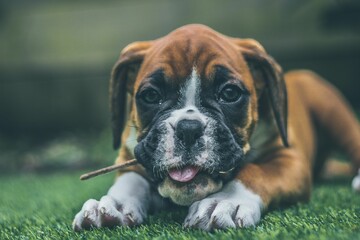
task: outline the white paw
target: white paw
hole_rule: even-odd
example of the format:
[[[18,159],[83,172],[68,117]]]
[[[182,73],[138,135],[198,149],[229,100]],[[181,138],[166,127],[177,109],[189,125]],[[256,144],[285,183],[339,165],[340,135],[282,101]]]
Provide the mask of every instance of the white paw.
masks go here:
[[[198,228],[209,231],[215,229],[246,227],[255,226],[260,220],[261,216],[262,202],[259,196],[247,189],[238,181],[233,181],[226,185],[221,191],[210,196],[200,201],[193,203],[190,208],[184,223],[184,227]]]
[[[139,203],[136,199],[130,198],[117,203],[112,197],[107,195],[102,197],[99,201],[91,199],[85,202],[80,212],[75,215],[72,226],[75,231],[80,231],[86,229],[103,227],[126,226],[133,226],[141,224],[144,220],[146,216],[146,212]]]
[[[360,193],[360,170],[359,168],[358,173],[353,179],[352,183],[352,187],[354,191]]]

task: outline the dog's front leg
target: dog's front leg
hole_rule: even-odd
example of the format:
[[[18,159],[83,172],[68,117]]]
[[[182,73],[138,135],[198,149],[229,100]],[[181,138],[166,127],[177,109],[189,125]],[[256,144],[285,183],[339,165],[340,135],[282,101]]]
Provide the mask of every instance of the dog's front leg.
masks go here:
[[[202,200],[196,202],[191,205],[188,215],[185,220],[184,226],[207,230],[244,227],[255,226],[260,220],[262,210],[266,209],[270,203],[278,201],[296,201],[307,200],[309,197],[311,177],[309,163],[298,155],[294,150],[288,149],[281,150],[268,156],[269,160],[263,163],[246,165],[239,173],[235,179],[225,185],[222,190],[217,193],[213,194]]]
[[[146,217],[149,209],[158,199],[159,196],[151,190],[149,182],[145,178],[134,172],[127,172],[117,178],[113,186],[109,189],[108,193],[99,200],[90,199],[85,202],[80,212],[76,214],[73,223],[73,229],[77,231],[93,228],[119,226],[132,226],[141,224]]]

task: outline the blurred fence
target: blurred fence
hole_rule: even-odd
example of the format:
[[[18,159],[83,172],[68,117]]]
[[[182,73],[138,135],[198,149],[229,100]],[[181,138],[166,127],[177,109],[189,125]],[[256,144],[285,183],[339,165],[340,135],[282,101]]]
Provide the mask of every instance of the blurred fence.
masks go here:
[[[250,1],[226,0],[222,1],[208,0],[194,1],[190,0],[176,1],[157,0],[119,1],[39,1],[0,1],[0,135],[9,136],[30,135],[34,137],[48,136],[67,131],[85,131],[102,129],[108,126],[108,81],[111,68],[122,48],[132,41],[155,39],[178,27],[188,23],[203,23],[225,34],[238,37],[251,37],[260,41],[270,53],[278,60],[285,70],[296,68],[308,68],[316,71],[340,88],[354,107],[360,109],[360,6],[358,1],[301,0],[281,1],[254,0]]]

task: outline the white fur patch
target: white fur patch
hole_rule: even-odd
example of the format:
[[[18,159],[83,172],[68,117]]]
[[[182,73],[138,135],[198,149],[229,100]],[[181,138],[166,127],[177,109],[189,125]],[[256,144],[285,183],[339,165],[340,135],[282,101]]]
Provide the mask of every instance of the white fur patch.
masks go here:
[[[147,201],[149,201],[150,190],[150,186],[148,182],[142,177],[138,174],[134,172],[128,172],[117,178],[117,179],[113,185],[108,191],[108,195],[119,201],[128,199],[130,197],[135,198],[141,200],[141,202],[146,204],[147,206]]]
[[[202,200],[194,203],[190,207],[188,215],[185,220],[184,227],[192,227],[207,230],[255,226],[260,220],[263,207],[263,203],[260,196],[248,189],[238,180],[234,180],[225,185],[224,187],[220,192],[213,194]]]

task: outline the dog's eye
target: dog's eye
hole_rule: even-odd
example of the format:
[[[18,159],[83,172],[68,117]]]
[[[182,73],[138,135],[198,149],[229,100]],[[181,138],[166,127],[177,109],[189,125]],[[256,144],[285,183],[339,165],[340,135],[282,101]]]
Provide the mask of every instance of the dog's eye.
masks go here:
[[[219,100],[220,100],[224,102],[236,102],[241,97],[242,93],[241,89],[238,87],[234,85],[228,85],[224,87],[223,87],[220,92],[219,95]]]
[[[156,90],[152,89],[148,89],[143,92],[141,97],[146,103],[151,104],[159,104],[161,100],[161,96]]]

